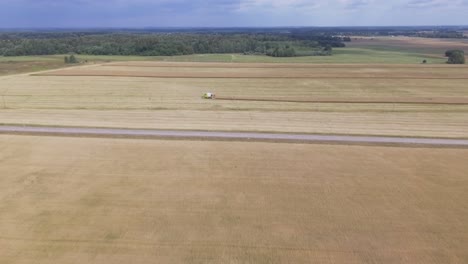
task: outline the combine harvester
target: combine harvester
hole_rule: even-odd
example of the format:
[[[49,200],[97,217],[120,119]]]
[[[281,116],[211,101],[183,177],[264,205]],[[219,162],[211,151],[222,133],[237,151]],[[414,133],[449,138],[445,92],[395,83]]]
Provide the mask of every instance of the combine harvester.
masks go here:
[[[201,97],[204,99],[215,99],[216,97],[216,95],[214,93],[208,92],[206,93]]]

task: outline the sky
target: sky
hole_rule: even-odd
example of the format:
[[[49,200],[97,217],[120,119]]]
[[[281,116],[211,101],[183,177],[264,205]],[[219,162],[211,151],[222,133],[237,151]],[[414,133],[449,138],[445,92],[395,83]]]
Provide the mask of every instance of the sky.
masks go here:
[[[45,27],[62,28],[84,27],[88,28],[99,27],[265,27],[288,26],[389,26],[434,25],[468,25],[468,0],[327,0],[182,0],[0,0],[0,28],[41,28]]]

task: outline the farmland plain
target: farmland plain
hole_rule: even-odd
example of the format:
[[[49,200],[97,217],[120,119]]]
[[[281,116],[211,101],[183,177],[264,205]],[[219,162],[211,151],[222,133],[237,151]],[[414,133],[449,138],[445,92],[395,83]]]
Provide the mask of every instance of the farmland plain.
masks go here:
[[[0,135],[0,214],[0,263],[239,263],[466,263],[468,259],[468,208],[466,203],[468,191],[466,149],[420,148],[237,142],[189,141],[48,137]]]
[[[464,50],[468,49],[468,43],[466,40],[454,39],[437,39],[402,37],[353,37],[353,41],[346,43],[347,48],[335,48],[333,52],[333,56],[311,56],[287,58],[276,58],[265,56],[234,54],[200,54],[180,56],[121,56],[111,55],[107,56],[101,55],[77,55],[82,62],[91,63],[98,63],[118,61],[153,61],[196,62],[220,62],[243,63],[321,63],[325,64],[346,63],[369,64],[367,63],[388,64],[417,64],[425,60],[430,64],[442,64],[446,62],[444,54],[447,49],[460,49]],[[28,72],[34,72],[51,69],[66,67],[63,61],[64,55],[46,55],[42,56],[0,57],[0,75],[5,75]]]
[[[1,99],[0,124],[116,127],[135,128],[245,131],[351,134],[363,134],[396,136],[468,138],[468,105],[452,105],[402,104],[397,102],[402,98],[415,100],[420,98],[458,100],[468,97],[468,88],[466,90],[467,66],[423,65],[334,64],[330,65],[303,64],[180,63],[162,62],[118,62],[69,68],[37,75],[6,76],[1,78],[0,91]],[[330,103],[301,103],[286,101],[298,99],[370,99],[374,98],[395,100],[395,103],[356,103],[352,104]],[[251,97],[265,99],[282,99],[286,102],[239,101],[203,100],[200,95],[208,91],[227,97]]]
[[[459,45],[455,40],[447,40],[441,43],[429,39],[409,38],[355,38],[352,43],[347,43],[347,48],[335,48],[332,56],[310,56],[286,58],[277,58],[266,56],[234,54],[201,54],[178,56],[147,56],[85,55],[83,54],[77,55],[81,62],[88,63],[98,63],[120,61],[146,61],[191,62],[219,62],[242,63],[322,63],[326,64],[343,63],[367,63],[390,64],[417,64],[425,60],[430,64],[442,64],[447,61],[443,56],[445,49],[454,48],[465,48],[465,44]],[[34,72],[51,69],[65,67],[64,60],[64,55],[44,55],[42,56],[36,56],[0,57],[0,75],[5,75],[28,72]]]
[[[0,263],[12,264],[87,263],[340,263],[414,263],[435,264],[468,262],[468,178],[467,149],[442,147],[318,144],[242,141],[143,139],[123,138],[0,134]],[[219,54],[159,57],[79,56],[88,64],[31,74],[0,76],[0,124],[32,126],[58,126],[187,130],[301,133],[443,138],[468,138],[468,66],[443,65],[440,48],[418,51],[410,45],[429,45],[430,41],[406,44],[407,49],[385,38],[377,45],[369,39],[354,42],[353,47],[335,50],[337,56],[289,58],[283,59],[235,54]],[[205,100],[200,97],[207,91],[231,100]],[[42,56],[37,61],[60,63],[63,56]],[[7,58],[28,65],[32,57]],[[244,101],[235,99],[246,97],[260,100]],[[419,64],[423,58],[430,58],[427,65]],[[341,103],[318,102],[336,99]]]

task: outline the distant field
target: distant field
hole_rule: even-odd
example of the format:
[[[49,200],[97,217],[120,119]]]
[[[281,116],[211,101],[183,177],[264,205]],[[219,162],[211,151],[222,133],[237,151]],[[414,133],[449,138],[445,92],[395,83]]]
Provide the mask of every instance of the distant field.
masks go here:
[[[96,62],[115,61],[132,61],[149,60],[153,60],[158,57],[132,56],[115,56],[83,55],[75,55],[82,61]],[[41,56],[24,56],[8,57],[4,57],[0,56],[0,63],[9,62],[23,62],[42,61],[51,62],[49,61],[60,62],[64,62],[64,55],[45,55]]]
[[[156,62],[120,62],[112,64],[91,65],[48,73],[54,75],[70,73],[97,75],[107,73],[114,76],[14,76],[2,77],[0,85],[0,123],[8,124],[57,125],[172,129],[220,130],[348,134],[360,134],[427,137],[449,137],[468,138],[468,105],[454,105],[400,104],[398,98],[417,101],[421,98],[448,100],[464,100],[468,98],[465,79],[468,67],[443,65],[388,65],[366,64],[355,65],[265,64],[183,63]],[[288,102],[203,100],[200,95],[209,91],[225,97],[252,97],[281,100],[333,98],[339,100],[353,100],[377,98],[387,100],[395,99],[394,103],[343,104],[339,103],[300,103]],[[154,78],[131,77],[119,77],[120,72],[135,76],[142,74]],[[296,76],[301,78],[272,78],[276,76]],[[172,74],[171,78],[155,78],[162,75]],[[211,78],[215,75],[228,78]],[[186,78],[197,74],[198,78]],[[259,78],[247,78],[255,75]]]
[[[335,48],[333,56],[315,56],[284,58],[277,58],[265,56],[243,55],[216,54],[167,57],[160,58],[161,60],[168,61],[195,62],[234,62],[253,63],[257,62],[276,63],[391,63],[396,64],[400,63],[409,64],[416,64],[421,63],[424,59],[428,60],[428,63],[445,63],[446,59],[440,58],[428,57],[423,54],[414,52],[396,51],[380,51],[371,49],[359,48]]]
[[[418,64],[425,60],[431,64],[438,64],[447,62],[444,56],[445,51],[449,49],[462,49],[468,52],[468,40],[452,39],[440,39],[418,38],[398,37],[394,38],[388,37],[367,38],[359,37],[354,37],[352,42],[346,44],[347,48],[335,48],[333,52],[334,56],[326,56],[283,58],[276,58],[265,56],[246,56],[238,54],[213,54],[146,58],[149,60],[180,61],[185,62],[242,62],[249,63],[260,62],[279,63],[283,62],[290,63],[353,63],[414,64]],[[106,60],[127,60],[119,56],[99,56],[100,59]],[[131,60],[143,60],[140,56]],[[93,56],[88,57],[84,57],[92,60]]]
[[[444,39],[422,38],[400,37],[354,37],[352,42],[351,42],[346,45],[350,48],[359,48],[367,50],[370,49],[379,52],[401,52],[410,54],[415,53],[425,56],[425,55],[429,57],[429,61],[435,58],[443,58],[446,50],[453,49],[458,49],[463,50],[468,53],[468,39]]]
[[[177,141],[10,136],[0,135],[0,216],[0,263],[91,263],[248,263],[322,263],[326,264],[395,263],[414,264],[467,263],[468,233],[468,183],[466,175],[468,150],[463,149],[339,146],[295,144]]]
[[[384,40],[373,41],[360,39],[349,44],[348,48],[338,48],[334,49],[334,56],[313,56],[286,58],[277,58],[265,56],[246,55],[236,54],[203,54],[180,56],[161,56],[157,57],[147,56],[110,56],[76,55],[82,62],[93,63],[97,63],[119,61],[163,61],[186,62],[223,62],[246,63],[323,63],[329,64],[340,63],[366,63],[389,64],[420,64],[424,59],[430,64],[438,64],[445,63],[446,59],[441,52],[444,48],[435,49],[430,46],[429,50],[424,44],[403,45],[399,42]],[[39,71],[63,67],[66,66],[63,62],[63,55],[52,55],[48,56],[0,57],[0,75]]]
[[[51,55],[49,56],[34,56],[0,57],[0,76],[42,71],[67,67],[78,66],[76,65],[68,65],[64,63],[64,55]],[[101,63],[109,61],[125,61],[154,60],[153,57],[125,56],[94,56],[80,55],[78,57],[83,64],[90,64]]]
[[[286,58],[277,58],[265,56],[246,55],[236,54],[203,54],[180,56],[162,56],[154,57],[150,56],[146,57],[142,56],[110,56],[78,55],[78,58],[89,63],[97,63],[117,61],[163,61],[186,62],[225,62],[248,63],[323,63],[327,64],[342,63],[365,63],[388,64],[420,64],[424,59],[430,64],[443,64],[447,60],[444,56],[445,51],[449,49],[460,49],[464,50],[468,53],[468,40],[452,39],[440,39],[397,37],[377,37],[373,38],[367,37],[353,37],[353,41],[347,44],[347,48],[335,48],[333,52],[334,56],[313,56]],[[63,55],[52,55],[48,56],[1,57],[0,58],[0,75],[37,71],[63,67]]]
[[[53,69],[61,68],[67,66],[63,62],[50,58],[23,57],[17,57],[6,59],[0,56],[0,75],[8,75],[22,73],[35,72],[48,70]]]

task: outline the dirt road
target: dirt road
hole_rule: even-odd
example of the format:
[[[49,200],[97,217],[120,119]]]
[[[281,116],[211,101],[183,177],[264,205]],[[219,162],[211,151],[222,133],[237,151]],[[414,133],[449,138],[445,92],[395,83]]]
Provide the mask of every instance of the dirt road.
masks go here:
[[[324,98],[326,97],[312,98],[272,98],[250,97],[234,97],[216,96],[215,100],[230,101],[238,101],[261,102],[274,102],[297,103],[312,103],[319,104],[317,103],[348,104],[418,104],[441,105],[468,105],[468,98],[448,98],[450,97],[442,98],[427,98],[429,97],[409,98],[400,97],[392,98],[368,98],[364,97],[360,98],[341,98],[337,97],[333,98],[332,97]]]
[[[103,128],[65,127],[46,127],[24,126],[0,126],[0,134],[18,134],[64,136],[68,135],[79,136],[91,136],[143,138],[180,138],[222,140],[241,140],[264,141],[319,142],[342,143],[373,144],[379,145],[380,144],[426,145],[439,146],[468,146],[468,139],[455,139],[392,137],[362,136],[332,135],[297,134],[263,133],[198,131],[166,130],[121,129]]]

